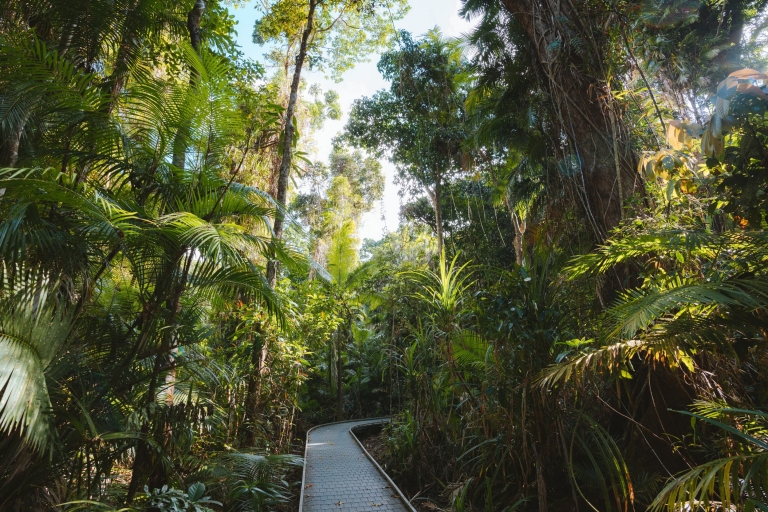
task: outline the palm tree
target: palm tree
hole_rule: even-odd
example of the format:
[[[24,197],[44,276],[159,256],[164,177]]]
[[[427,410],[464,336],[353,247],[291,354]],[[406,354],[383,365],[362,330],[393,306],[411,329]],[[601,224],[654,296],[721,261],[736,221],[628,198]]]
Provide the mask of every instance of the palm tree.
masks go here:
[[[39,163],[55,165],[56,169],[6,169],[0,173],[3,189],[0,249],[5,266],[3,282],[10,283],[0,299],[9,316],[3,320],[0,347],[11,359],[0,371],[1,381],[9,384],[0,395],[4,404],[0,425],[7,438],[2,442],[6,461],[30,461],[10,470],[30,485],[29,475],[36,470],[34,451],[56,447],[52,474],[36,476],[51,480],[59,472],[71,472],[77,487],[63,492],[93,496],[113,463],[135,449],[134,471],[128,495],[129,502],[150,475],[161,481],[168,461],[164,438],[174,432],[167,419],[175,404],[158,402],[158,395],[175,387],[175,373],[195,361],[190,351],[201,338],[196,330],[207,308],[227,297],[256,301],[280,323],[281,303],[264,279],[264,254],[276,253],[289,268],[297,264],[291,249],[272,243],[269,225],[278,207],[264,192],[239,182],[243,159],[233,161],[226,155],[240,144],[247,153],[254,130],[243,132],[244,123],[225,74],[230,70],[224,59],[189,49],[184,53],[195,80],[158,79],[147,73],[137,73],[114,115],[103,113],[101,102],[89,100],[88,76],[38,41],[31,61],[19,61],[18,74],[32,77],[25,70],[36,70],[38,78],[19,83],[8,95],[37,99],[35,116],[46,131],[40,142],[47,145]],[[78,453],[86,432],[77,430],[73,415],[92,425],[99,449],[70,459],[66,453]],[[172,164],[177,133],[185,133],[186,163],[183,169]],[[45,143],[61,134],[62,119],[78,114],[83,121],[65,128],[68,138],[63,147]],[[4,479],[3,502],[25,494],[29,504],[33,494],[14,486],[15,479]],[[22,390],[39,399],[23,402],[14,397]],[[54,75],[46,92],[38,77]],[[190,392],[185,414],[196,416]],[[18,291],[21,282],[29,287]]]
[[[343,347],[354,345],[354,327],[355,319],[363,310],[367,299],[372,297],[360,291],[360,285],[377,270],[374,262],[368,262],[360,265],[357,250],[359,243],[355,236],[355,224],[351,221],[345,221],[333,236],[327,256],[330,280],[328,284],[335,303],[340,312],[341,322],[334,335],[336,342],[334,349],[336,357],[336,414],[337,420],[342,420],[344,399],[343,392]]]

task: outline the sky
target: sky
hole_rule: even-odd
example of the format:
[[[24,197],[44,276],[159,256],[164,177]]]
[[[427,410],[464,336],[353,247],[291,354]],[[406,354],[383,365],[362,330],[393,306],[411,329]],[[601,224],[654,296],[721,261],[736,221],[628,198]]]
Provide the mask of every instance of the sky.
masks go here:
[[[342,83],[336,83],[317,73],[303,73],[302,78],[310,85],[317,82],[324,91],[333,90],[339,93],[343,116],[339,121],[327,121],[321,130],[314,134],[315,150],[309,155],[310,159],[327,163],[331,152],[331,141],[345,126],[352,103],[356,99],[374,94],[377,91],[388,87],[376,68],[380,54],[370,55],[369,61],[359,64],[353,69],[345,73]],[[398,30],[404,29],[418,36],[437,26],[446,37],[457,37],[470,31],[473,25],[458,15],[462,0],[410,0],[411,11],[402,19],[394,23]],[[386,176],[386,186],[382,202],[374,207],[372,211],[365,215],[357,232],[362,239],[380,240],[387,231],[395,231],[399,223],[400,198],[398,189],[394,182],[395,169],[392,164],[385,160],[381,162]],[[247,57],[260,62],[264,61],[265,49],[253,43],[251,36],[258,12],[253,5],[246,2],[244,6],[233,10],[237,22],[238,42]]]

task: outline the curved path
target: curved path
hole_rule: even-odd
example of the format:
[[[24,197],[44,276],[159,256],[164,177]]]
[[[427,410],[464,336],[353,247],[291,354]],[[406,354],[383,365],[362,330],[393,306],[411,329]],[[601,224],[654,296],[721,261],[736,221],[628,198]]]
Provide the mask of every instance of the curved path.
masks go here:
[[[305,457],[305,464],[300,512],[319,512],[332,511],[347,512],[370,511],[409,512],[414,510],[406,505],[398,490],[367,455],[355,439],[350,431],[353,427],[388,421],[379,419],[354,421],[326,425],[314,428],[308,432]]]

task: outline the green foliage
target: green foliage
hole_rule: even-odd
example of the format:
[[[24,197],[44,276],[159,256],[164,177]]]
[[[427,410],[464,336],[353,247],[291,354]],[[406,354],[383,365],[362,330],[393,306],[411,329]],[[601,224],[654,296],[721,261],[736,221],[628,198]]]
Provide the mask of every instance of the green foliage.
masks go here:
[[[290,500],[289,484],[285,481],[285,474],[293,467],[303,467],[303,462],[301,458],[291,455],[277,455],[233,452],[214,454],[208,461],[205,468],[190,477],[206,481],[213,494],[218,495],[234,510],[246,512],[260,512]]]
[[[330,72],[331,77],[338,81],[343,73],[375,51],[391,45],[393,37],[393,22],[403,17],[408,11],[407,0],[372,1],[368,0],[327,0],[318,2],[309,52],[309,60],[316,69]],[[275,0],[260,6],[262,17],[256,22],[253,34],[254,41],[260,44],[284,40],[290,44],[300,39],[309,9],[309,0]]]
[[[691,416],[693,427],[699,420],[724,430],[734,441],[730,450],[736,454],[704,463],[672,478],[651,505],[651,510],[678,510],[696,504],[706,509],[713,506],[728,509],[752,511],[764,509],[767,490],[768,459],[766,439],[766,414],[759,411],[736,409],[712,402],[699,402],[693,407],[698,414],[684,413]]]
[[[464,306],[467,291],[472,285],[472,273],[468,272],[469,262],[457,267],[457,261],[460,255],[456,254],[448,266],[444,250],[440,256],[437,273],[428,269],[411,271],[405,274],[420,285],[420,290],[414,296],[435,313],[437,323],[442,326],[447,326],[451,324],[466,311]]]
[[[88,506],[97,498],[105,505],[143,500],[138,492],[145,484],[156,489],[155,504],[182,510],[211,509],[198,485],[178,492],[184,478],[204,466],[208,452],[243,443],[264,450],[290,450],[292,420],[277,430],[254,410],[260,400],[279,409],[294,406],[301,381],[302,344],[274,341],[261,352],[233,348],[235,326],[225,320],[238,303],[249,302],[270,337],[291,323],[293,312],[263,278],[264,254],[276,254],[291,272],[306,273],[306,255],[271,239],[270,219],[285,208],[256,186],[261,180],[250,167],[275,135],[280,113],[265,90],[250,89],[248,65],[216,52],[232,35],[231,19],[222,18],[219,4],[212,1],[202,27],[212,48],[194,51],[169,19],[181,14],[159,2],[143,2],[118,14],[104,6],[114,19],[92,21],[114,25],[114,39],[90,41],[91,61],[83,57],[79,30],[67,49],[50,31],[70,31],[83,14],[70,8],[66,18],[56,18],[67,6],[54,2],[45,14],[34,1],[17,16],[41,16],[30,32],[3,39],[0,52],[3,134],[22,133],[16,163],[3,152],[4,161],[18,166],[0,170],[0,251],[2,255],[0,345],[5,360],[0,370],[0,508],[44,510],[63,502]],[[247,379],[271,360],[276,383]],[[160,43],[172,46],[173,58],[155,53]],[[121,32],[141,20],[154,27],[134,27],[131,36]],[[142,62],[124,53],[135,51],[148,57]],[[137,49],[119,45],[128,36]]]
[[[604,502],[604,510],[613,510],[615,505],[617,510],[621,510],[624,504],[633,502],[633,487],[629,470],[621,450],[615,440],[611,438],[609,432],[593,419],[580,413],[570,431],[571,440],[569,450],[569,471],[573,476],[573,484],[580,496],[594,509],[595,507],[585,495],[582,486],[593,486],[599,488]],[[586,460],[579,465],[574,461],[577,448]],[[582,422],[586,425],[585,429],[581,427]]]
[[[391,25],[407,11],[406,1],[282,0],[261,2],[254,37],[269,46],[278,71],[270,77],[234,45],[234,19],[223,2],[212,0],[202,9],[163,0],[7,2],[0,9],[0,502],[2,510],[219,510],[261,511],[285,508],[295,497],[300,431],[326,421],[387,415],[395,417],[383,434],[386,470],[427,507],[460,510],[766,510],[766,333],[768,302],[766,219],[766,87],[761,65],[765,0],[563,2],[465,0],[463,12],[479,22],[463,41],[446,39],[435,29],[417,40]],[[390,87],[356,102],[340,140],[370,153],[336,147],[327,164],[303,160],[307,135],[341,114],[338,94],[297,83],[308,98],[286,108],[289,71],[312,4],[318,9],[308,36],[308,65],[336,78],[372,51],[385,50],[378,65]],[[355,228],[384,196],[383,156],[391,157],[406,193],[401,226],[378,241],[360,241]],[[305,135],[295,147],[303,182],[286,206],[276,202],[286,123]],[[284,269],[273,287],[265,278],[265,265],[278,258]],[[283,240],[273,238],[273,219],[293,217]],[[602,200],[621,205],[611,225],[603,223]],[[193,16],[202,13],[199,42]]]
[[[321,99],[322,92],[315,84],[310,88],[310,92],[314,97],[314,102],[309,105],[309,111],[311,119],[311,127],[314,129],[319,129],[327,119],[338,120],[341,118],[341,107],[339,103],[339,95],[334,91],[329,91],[325,93]]]
[[[391,82],[389,91],[381,91],[372,97],[355,101],[342,139],[380,155],[390,150],[392,162],[397,166],[400,179],[419,193],[423,187],[432,188],[438,180],[465,167],[466,159],[462,145],[467,136],[463,105],[470,82],[467,64],[458,45],[443,38],[438,30],[433,30],[421,40],[415,40],[406,32],[399,33],[399,49],[384,53],[379,64],[379,69],[385,79]]]
[[[332,241],[328,253],[328,269],[336,284],[343,286],[347,283],[348,277],[358,262],[357,259],[358,240],[354,237],[356,226],[352,221],[346,221],[337,232]]]
[[[163,512],[209,512],[214,510],[207,505],[220,505],[222,504],[204,496],[206,488],[202,483],[197,482],[190,485],[186,492],[164,486],[160,489],[155,489],[151,492],[145,486],[145,493],[147,494],[148,506],[153,507]]]
[[[0,269],[0,282],[3,286],[0,296],[0,387],[0,429],[7,434],[18,431],[34,449],[44,451],[51,446],[51,438],[55,435],[52,428],[51,405],[45,372],[63,348],[72,328],[73,314],[62,304],[58,304],[54,293],[59,284],[51,281],[47,274],[39,269],[9,268],[4,265]]]
[[[762,233],[730,232],[720,235],[690,231],[675,231],[620,238],[594,254],[574,259],[568,270],[573,277],[588,274],[604,274],[618,265],[640,260],[645,264],[644,281],[642,288],[624,293],[609,311],[600,339],[602,344],[586,346],[579,355],[570,356],[567,362],[551,368],[542,377],[541,383],[547,386],[559,381],[585,377],[591,372],[629,376],[632,368],[631,360],[640,354],[673,367],[682,365],[694,370],[693,356],[706,350],[735,356],[735,344],[753,346],[760,343],[760,326],[768,302],[768,295],[762,263],[765,257],[765,239]],[[734,337],[733,330],[737,325],[739,334]]]

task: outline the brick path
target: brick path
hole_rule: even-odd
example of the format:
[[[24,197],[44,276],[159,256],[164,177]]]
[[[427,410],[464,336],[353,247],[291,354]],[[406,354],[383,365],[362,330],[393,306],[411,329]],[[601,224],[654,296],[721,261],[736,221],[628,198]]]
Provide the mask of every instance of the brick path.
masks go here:
[[[307,444],[303,503],[301,512],[323,512],[327,511],[346,512],[370,511],[375,512],[405,512],[409,510],[386,480],[366,456],[349,431],[353,426],[374,423],[372,420],[363,420],[319,427],[309,433]]]

